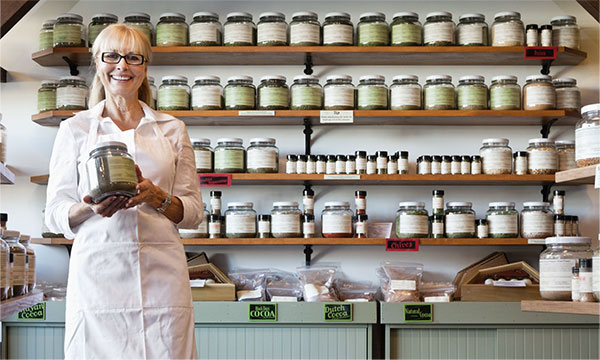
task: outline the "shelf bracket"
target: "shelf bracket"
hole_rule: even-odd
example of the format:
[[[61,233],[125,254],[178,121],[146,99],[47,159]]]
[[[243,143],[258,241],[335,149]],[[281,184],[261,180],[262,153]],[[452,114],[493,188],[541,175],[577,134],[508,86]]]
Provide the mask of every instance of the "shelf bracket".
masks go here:
[[[304,74],[308,75],[312,75],[313,74],[313,70],[312,55],[309,53],[307,53],[305,57],[305,61],[304,66],[305,64]]]
[[[306,190],[312,190],[312,184],[311,186],[310,181],[304,181],[303,183],[305,191]]]
[[[305,136],[305,155],[310,155],[311,153],[311,136],[313,132],[311,123],[309,118],[304,118],[304,128],[303,132]]]
[[[71,59],[66,56],[63,56],[62,58],[68,65],[70,70],[70,74],[71,76],[75,76],[79,75],[78,67]]]
[[[313,252],[312,247],[312,245],[305,245],[304,251],[305,257],[305,264],[306,266],[310,266],[311,264],[311,256]]]
[[[541,74],[545,75],[549,75],[550,73],[550,67],[553,61],[553,59],[545,59],[547,60],[543,60],[542,65]]]
[[[551,128],[552,127],[554,123],[558,121],[558,118],[554,118],[547,122],[548,123],[543,124],[542,128],[540,132],[543,138],[548,138]]]
[[[547,202],[549,201],[549,197],[551,190],[552,186],[551,184],[547,184],[542,186],[541,195],[542,193],[542,200],[543,202]]]

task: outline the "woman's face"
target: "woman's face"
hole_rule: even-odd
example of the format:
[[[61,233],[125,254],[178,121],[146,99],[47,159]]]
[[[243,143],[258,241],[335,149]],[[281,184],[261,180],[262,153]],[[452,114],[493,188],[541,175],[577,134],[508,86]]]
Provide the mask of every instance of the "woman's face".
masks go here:
[[[120,97],[137,99],[138,95],[138,90],[146,77],[147,73],[147,63],[144,58],[144,63],[140,65],[130,65],[136,62],[135,52],[125,49],[118,50],[106,50],[100,53],[100,58],[97,62],[97,71],[99,75],[107,96],[111,95]],[[119,58],[119,55],[130,55],[127,60],[124,58]]]

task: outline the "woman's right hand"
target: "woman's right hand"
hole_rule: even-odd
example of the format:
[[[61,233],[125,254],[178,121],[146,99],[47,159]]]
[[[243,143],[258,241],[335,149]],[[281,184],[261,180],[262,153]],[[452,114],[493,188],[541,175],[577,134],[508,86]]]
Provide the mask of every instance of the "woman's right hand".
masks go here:
[[[115,214],[119,210],[124,209],[126,203],[129,198],[124,196],[111,196],[105,199],[97,204],[93,202],[91,197],[88,195],[83,198],[84,202],[89,205],[93,212],[104,217],[110,217]]]

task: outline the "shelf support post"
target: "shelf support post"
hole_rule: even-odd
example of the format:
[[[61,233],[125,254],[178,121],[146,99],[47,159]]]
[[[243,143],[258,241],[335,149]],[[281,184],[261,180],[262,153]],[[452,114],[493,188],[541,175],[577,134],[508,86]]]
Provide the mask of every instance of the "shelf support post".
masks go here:
[[[551,128],[554,123],[558,121],[558,118],[554,118],[547,122],[548,123],[543,124],[542,128],[540,132],[543,138],[548,138]]]
[[[75,76],[79,75],[78,67],[71,59],[66,56],[63,56],[62,58],[68,65],[70,70],[70,74],[71,76]]]
[[[553,61],[553,59],[545,59],[547,60],[543,60],[542,65],[541,74],[545,75],[549,75],[550,71],[550,67]]]
[[[542,193],[542,201],[544,202],[548,202],[550,193],[551,192],[552,184],[547,184],[542,186],[541,195]]]
[[[310,266],[311,264],[311,256],[313,252],[312,247],[312,245],[305,245],[304,251],[305,257],[305,264],[306,266]]]
[[[312,60],[312,55],[309,53],[308,52],[305,56],[305,61],[304,66],[305,64],[304,74],[308,75],[312,75],[313,73],[313,68],[312,70],[313,65]]]
[[[305,136],[305,155],[310,155],[311,153],[311,136],[313,132],[311,123],[309,118],[304,118],[304,128],[303,132]]]

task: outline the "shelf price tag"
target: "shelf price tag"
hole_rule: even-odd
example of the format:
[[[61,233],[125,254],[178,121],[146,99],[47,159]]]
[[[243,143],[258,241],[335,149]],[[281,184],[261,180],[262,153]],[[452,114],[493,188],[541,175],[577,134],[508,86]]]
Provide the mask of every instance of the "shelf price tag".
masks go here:
[[[337,175],[324,175],[324,179],[327,180],[360,180],[361,176],[360,175],[348,174],[350,175],[344,174],[341,174]]]
[[[210,186],[219,187],[231,187],[231,174],[198,174],[199,183],[201,187],[206,187]]]
[[[249,303],[248,312],[248,321],[271,322],[276,322],[278,317],[278,311],[276,303]]]
[[[433,322],[433,305],[430,303],[421,303],[417,304],[404,304],[403,307],[404,318],[404,322]]]
[[[324,312],[324,321],[332,322],[349,321],[353,321],[353,303],[325,303],[323,308]]]
[[[353,110],[345,110],[341,111],[335,110],[331,111],[327,111],[323,110],[325,111],[320,111],[320,123],[323,124],[346,123],[353,123]]]
[[[238,116],[275,116],[275,111],[271,110],[252,110],[248,111],[238,111]]]
[[[407,251],[414,252],[419,251],[419,239],[410,239],[406,238],[402,239],[390,238],[386,238],[386,251]]]
[[[17,319],[23,321],[35,321],[46,320],[46,302],[42,302],[37,304],[18,312],[17,315]]]
[[[528,239],[528,244],[535,245],[545,245],[545,239]]]
[[[541,59],[543,60],[556,59],[558,50],[557,47],[525,47],[524,54],[524,59]]]
[[[595,175],[595,179],[594,188],[599,189],[600,189],[600,164],[596,166]]]

